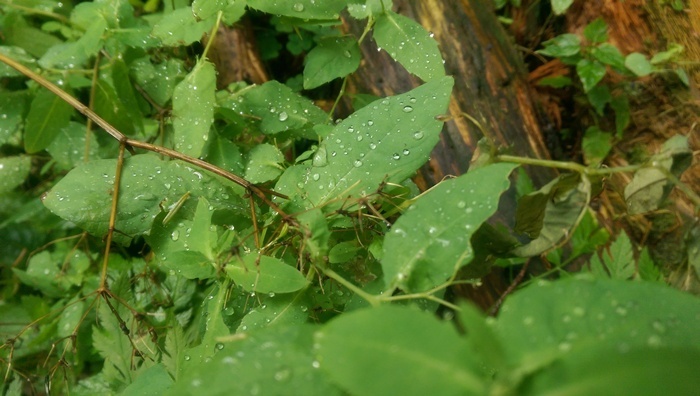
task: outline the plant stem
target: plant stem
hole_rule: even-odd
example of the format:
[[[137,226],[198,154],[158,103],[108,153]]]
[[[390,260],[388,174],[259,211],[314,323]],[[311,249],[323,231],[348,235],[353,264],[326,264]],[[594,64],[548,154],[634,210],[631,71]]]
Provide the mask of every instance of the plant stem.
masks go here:
[[[364,299],[368,302],[374,307],[379,306],[381,302],[381,298],[370,294],[366,292],[352,283],[348,281],[334,271],[328,268],[324,268],[323,266],[316,266],[324,275],[336,281],[359,296]]]

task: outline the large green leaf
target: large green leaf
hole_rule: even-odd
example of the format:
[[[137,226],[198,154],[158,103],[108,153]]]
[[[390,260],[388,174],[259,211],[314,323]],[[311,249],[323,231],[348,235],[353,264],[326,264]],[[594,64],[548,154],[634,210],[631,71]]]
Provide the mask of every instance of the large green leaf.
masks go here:
[[[427,31],[414,20],[388,10],[376,20],[373,36],[379,47],[385,50],[410,72],[427,82],[434,79],[438,79],[445,76],[443,61],[437,43]]]
[[[329,373],[332,379],[353,395],[457,395],[483,394],[485,387],[484,380],[478,376],[478,366],[466,343],[448,323],[442,323],[429,314],[409,308],[392,306],[382,306],[377,308],[357,310],[338,317],[318,331],[315,338],[318,346],[318,360],[322,369]]]
[[[282,173],[283,169],[281,164],[284,160],[284,156],[278,148],[270,144],[263,143],[255,146],[247,155],[248,159],[245,171],[245,178],[252,183],[263,183],[275,179]]]
[[[295,268],[274,257],[250,254],[242,258],[230,263],[226,266],[226,271],[230,278],[234,280],[237,284],[245,290],[266,293],[287,293],[296,291],[305,287],[308,282],[304,276]]]
[[[3,194],[12,190],[24,182],[29,173],[31,165],[31,157],[27,156],[13,156],[9,157],[0,158],[0,194]]]
[[[325,0],[321,1],[313,0],[300,0],[280,1],[258,0],[246,0],[249,7],[274,15],[280,15],[303,19],[338,19],[340,11],[351,1],[345,0]]]
[[[251,331],[255,329],[271,326],[285,325],[285,326],[301,324],[307,322],[309,317],[311,304],[307,296],[307,289],[294,293],[288,293],[282,294],[270,293],[263,297],[261,305],[253,309],[243,318],[237,331],[242,332]]]
[[[195,157],[199,157],[209,137],[210,128],[213,121],[215,97],[216,73],[213,65],[202,59],[189,74],[175,88],[173,95],[173,120],[175,149],[183,153]]]
[[[205,196],[215,209],[223,208],[245,212],[249,210],[240,197],[234,194],[232,189],[212,177],[178,161],[163,161],[155,155],[147,154],[127,158],[123,168],[116,227],[115,240],[126,243],[131,237],[145,233],[150,229],[154,219],[161,211],[160,206],[162,202],[167,206],[179,200],[187,191],[194,197]],[[51,211],[96,235],[103,236],[107,231],[116,164],[116,158],[107,160],[98,160],[79,166],[70,172],[45,195],[43,202]],[[186,201],[182,211],[192,210],[197,201],[193,199]]]
[[[312,358],[313,332],[314,328],[310,324],[301,326],[275,326],[257,331],[248,336],[223,337],[217,346],[220,350],[208,362],[189,366],[167,394],[172,396],[205,394],[214,396],[241,395],[257,394],[262,395],[285,395],[290,394],[335,396],[343,393],[327,379],[323,372],[318,369],[318,363]]]
[[[474,255],[470,240],[472,235],[497,209],[500,196],[509,186],[508,176],[516,166],[512,164],[499,163],[480,168],[454,179],[444,181],[419,198],[395,223],[384,240],[382,266],[388,290],[398,287],[408,292],[424,291],[443,283],[462,266],[470,262]]]
[[[700,344],[697,340],[697,330],[700,326],[700,299],[658,283],[582,278],[566,279],[551,283],[541,282],[527,288],[507,299],[495,324],[495,330],[499,334],[511,363],[525,371],[537,369],[566,354],[595,348],[602,356],[615,357],[622,353],[640,348],[691,348],[700,353]]]
[[[215,17],[210,17],[204,20],[197,20],[191,7],[183,7],[166,14],[153,28],[152,35],[160,40],[164,46],[173,46],[188,45],[201,39],[203,34],[211,29],[215,22]]]
[[[24,138],[25,150],[29,153],[34,153],[45,149],[59,134],[62,129],[67,126],[73,112],[73,108],[59,97],[42,87],[37,93],[31,104],[29,112],[26,119]]]
[[[354,198],[373,193],[382,182],[399,183],[413,174],[428,158],[430,152],[439,139],[442,123],[434,118],[446,110],[453,83],[452,77],[445,77],[425,84],[407,93],[379,100],[359,110],[337,125],[319,147],[310,164],[306,163],[288,168],[277,183],[276,190],[290,196],[301,196],[309,208],[334,201],[327,209],[342,206],[341,199]]]
[[[331,37],[320,41],[316,47],[309,52],[305,59],[304,78],[303,84],[305,89],[313,89],[336,78],[345,76],[355,71],[359,65],[361,57],[359,48],[356,39],[350,36],[342,37]]]

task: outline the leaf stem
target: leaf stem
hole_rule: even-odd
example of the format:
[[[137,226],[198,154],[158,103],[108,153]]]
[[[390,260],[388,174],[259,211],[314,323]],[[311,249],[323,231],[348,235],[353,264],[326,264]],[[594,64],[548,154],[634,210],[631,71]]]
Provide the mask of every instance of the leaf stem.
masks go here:
[[[381,298],[370,294],[366,292],[357,286],[350,282],[334,271],[328,268],[324,268],[323,266],[316,266],[324,275],[336,281],[359,296],[364,299],[374,307],[379,306],[381,302]]]
[[[204,50],[201,58],[199,59],[206,59],[210,48],[212,43],[214,40],[216,36],[216,34],[219,28],[223,13],[222,11],[218,11],[216,21],[212,29],[208,38],[207,43]]]

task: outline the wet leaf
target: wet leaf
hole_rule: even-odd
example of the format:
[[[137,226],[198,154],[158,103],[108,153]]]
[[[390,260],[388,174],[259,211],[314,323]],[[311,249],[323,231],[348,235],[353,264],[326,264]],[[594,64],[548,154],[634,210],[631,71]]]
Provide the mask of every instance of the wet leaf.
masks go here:
[[[592,89],[602,80],[606,73],[606,67],[601,63],[594,60],[583,59],[576,64],[576,71],[583,85],[584,92],[588,92]]]
[[[479,377],[476,360],[465,342],[448,323],[442,323],[429,314],[408,308],[392,306],[382,306],[375,308],[358,310],[339,316],[316,333],[315,340],[318,345],[318,360],[321,368],[350,394],[365,395],[385,395],[389,394],[416,395],[436,394],[449,395],[482,394],[485,390],[484,378]]]
[[[593,350],[602,358],[615,359],[627,352],[645,348],[649,354],[668,348],[693,348],[696,352],[700,352],[696,339],[697,329],[700,325],[700,302],[696,297],[657,283],[583,278],[569,278],[554,282],[541,282],[516,293],[506,300],[495,323],[494,329],[501,339],[511,364],[526,372],[532,372],[568,355]]]
[[[394,224],[384,240],[382,266],[388,291],[398,287],[407,292],[418,292],[428,290],[444,282],[461,267],[470,262],[474,254],[470,240],[471,236],[497,209],[500,196],[510,185],[508,177],[516,165],[500,163],[480,168],[459,177],[442,182],[419,198]]]
[[[11,191],[23,183],[29,174],[31,166],[31,157],[27,156],[12,156],[0,158],[0,195]]]
[[[245,290],[266,293],[289,293],[305,288],[308,282],[305,277],[295,268],[274,257],[253,254],[249,254],[243,258],[237,258],[226,266],[226,271],[229,277]]]
[[[312,89],[331,81],[336,78],[345,76],[355,71],[359,65],[361,56],[360,51],[355,38],[350,36],[327,38],[319,42],[317,46],[308,53],[305,60],[304,77],[304,89]]]
[[[247,0],[247,5],[252,8],[271,14],[303,19],[335,19],[339,17],[339,13],[347,4],[349,0],[326,0],[322,1],[308,0],[274,1],[264,0]]]
[[[177,46],[188,45],[201,39],[203,34],[210,31],[215,22],[215,18],[211,17],[207,19],[198,21],[195,16],[191,7],[183,7],[166,14],[163,17],[153,28],[152,35],[160,40],[163,46]]]
[[[173,120],[175,147],[178,151],[193,157],[199,157],[209,137],[214,114],[216,72],[213,65],[206,61],[202,60],[195,67],[175,88],[173,95]]]
[[[307,322],[309,318],[311,304],[307,296],[306,290],[302,290],[298,292],[279,294],[271,293],[267,296],[263,296],[261,305],[251,310],[242,320],[237,332],[252,331],[256,329],[272,326],[284,325],[282,326],[299,325]]]
[[[437,43],[425,29],[419,25],[416,21],[387,9],[376,21],[374,28],[373,36],[380,48],[386,50],[390,56],[399,62],[410,72],[426,82],[432,80],[441,78],[445,76],[443,61]]]
[[[354,198],[373,193],[382,182],[399,183],[413,174],[427,159],[430,152],[438,140],[442,124],[435,116],[443,113],[446,109],[453,82],[452,78],[446,77],[425,84],[407,93],[377,101],[359,110],[337,125],[326,139],[321,143],[311,164],[306,163],[290,167],[283,173],[275,189],[289,196],[301,196],[309,208],[334,202],[325,206],[323,210],[331,210],[342,205],[342,200],[348,197]]]
[[[263,183],[277,178],[283,171],[281,164],[284,160],[284,156],[277,147],[272,145],[263,143],[255,146],[247,155],[247,164],[245,170],[245,178],[252,183]]]
[[[32,102],[26,120],[24,138],[24,142],[25,150],[29,153],[36,153],[46,148],[59,134],[62,129],[67,126],[73,112],[73,108],[59,97],[44,88],[40,88]]]

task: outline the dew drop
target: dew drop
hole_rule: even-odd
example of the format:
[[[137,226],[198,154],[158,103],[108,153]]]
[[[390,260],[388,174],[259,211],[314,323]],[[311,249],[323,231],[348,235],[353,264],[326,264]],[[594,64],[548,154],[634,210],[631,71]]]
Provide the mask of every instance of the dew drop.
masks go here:
[[[419,140],[423,138],[424,137],[424,133],[421,131],[416,131],[413,135],[414,139]]]
[[[400,155],[398,153],[394,153],[392,156],[392,157],[394,160],[398,160],[400,159]]]
[[[375,123],[371,120],[369,120],[368,122],[367,120],[367,125],[369,126],[373,126],[374,124]]]
[[[375,143],[370,143],[369,146],[370,149],[373,150],[377,148],[375,147],[377,147]]]
[[[173,241],[177,241],[179,238],[179,232],[178,230],[174,230],[171,235],[171,238]]]
[[[320,179],[320,175],[317,173],[316,173],[312,175],[312,179],[315,181],[318,181]]]
[[[283,112],[279,113],[279,121],[283,122],[287,120],[288,118],[288,114],[286,112]]]
[[[293,10],[297,12],[303,12],[305,8],[303,4],[299,3],[295,3],[293,6]]]
[[[404,105],[403,110],[405,113],[409,113],[413,111],[413,107],[411,106],[405,106]]]
[[[363,165],[362,161],[358,160],[356,160],[356,162],[355,160],[353,164],[354,166],[354,167],[358,168],[362,166]]]
[[[221,350],[224,349],[224,344],[222,343],[217,343],[216,342],[215,347],[217,350]]]
[[[407,149],[405,149],[401,152],[403,152],[403,155],[409,155],[410,153],[411,152]]]

